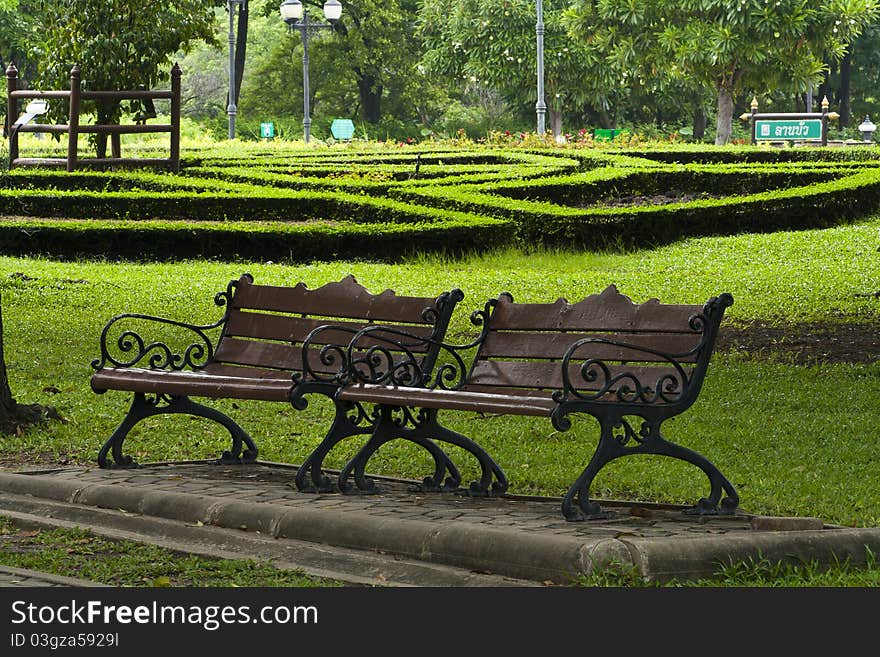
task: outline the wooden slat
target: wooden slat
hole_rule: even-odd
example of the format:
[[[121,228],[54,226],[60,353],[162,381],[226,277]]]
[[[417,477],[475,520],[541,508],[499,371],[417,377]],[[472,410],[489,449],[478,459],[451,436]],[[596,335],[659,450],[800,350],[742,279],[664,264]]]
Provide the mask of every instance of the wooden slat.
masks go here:
[[[216,363],[224,363],[290,371],[301,371],[303,367],[302,360],[302,348],[287,344],[225,338],[218,346],[214,359]],[[315,372],[335,372],[339,366],[328,366],[321,363],[319,354],[316,349],[310,360],[310,365]]]
[[[330,283],[314,290],[308,289],[303,282],[293,287],[281,287],[261,285],[239,285],[233,300],[234,308],[282,312],[316,316],[361,319],[383,322],[424,324],[423,312],[426,308],[434,306],[435,299],[399,296],[389,289],[378,295],[373,295],[355,281],[354,277],[350,276],[339,282]]]
[[[174,372],[128,368],[108,368],[100,371],[93,375],[91,381],[92,388],[97,391],[114,390],[147,393],[195,396],[217,398],[229,398],[274,401],[287,401],[292,382],[288,380],[253,379],[241,376],[223,376],[202,372],[182,371]]]
[[[292,382],[291,376],[291,372],[287,370],[277,370],[244,366],[225,364],[213,362],[205,367],[202,371],[209,374],[221,376],[240,377],[270,381],[275,381]]]
[[[693,332],[689,325],[689,317],[702,311],[702,306],[661,304],[655,298],[640,305],[635,304],[627,297],[619,293],[613,285],[598,295],[593,295],[573,305],[563,298],[552,304],[522,304],[510,302],[508,297],[502,294],[491,318],[491,326],[497,330],[513,330],[622,331]]]
[[[481,357],[520,358],[562,358],[571,345],[581,339],[587,338],[612,340],[674,354],[688,353],[699,341],[702,335],[694,333],[690,335],[678,333],[614,334],[605,333],[555,332],[505,332],[491,331],[487,336],[480,350]],[[589,343],[581,346],[575,354],[580,358],[597,358],[605,360],[615,360],[657,362],[669,362],[659,356],[643,351],[599,343]],[[682,362],[696,362],[695,356],[678,359]]]
[[[80,125],[77,132],[84,133],[107,134],[129,134],[150,133],[171,132],[173,127],[169,124],[123,125],[100,124],[102,125]]]
[[[561,364],[536,361],[481,361],[477,363],[467,383],[479,386],[492,386],[557,390],[563,388]],[[653,387],[661,376],[669,373],[679,379],[677,371],[673,368],[658,366],[613,366],[609,368],[612,377],[625,373],[629,373],[636,377],[643,385]],[[578,365],[570,365],[569,374],[571,383],[580,390],[595,390],[602,386],[603,381],[599,380],[592,384],[584,381]]]
[[[425,408],[438,408],[454,410],[536,416],[549,416],[557,404],[548,396],[540,397],[465,391],[432,390],[417,388],[376,386],[372,385],[347,386],[339,392],[338,398],[344,400]]]
[[[343,327],[347,330],[328,330],[318,332],[311,343],[316,345],[335,344],[348,345],[356,332],[371,325],[371,323],[358,322],[332,321],[286,315],[279,315],[249,312],[233,309],[230,313],[226,328],[226,336],[233,336],[301,343],[315,329],[328,324]],[[423,325],[404,325],[396,326],[382,324],[388,328],[394,328],[421,337],[429,337],[432,329]],[[365,347],[376,345],[392,347],[390,343],[383,340],[368,340],[366,336],[357,343]],[[384,332],[376,335],[383,335],[393,340],[413,342],[403,337]],[[419,353],[425,351],[426,345],[411,347],[411,351]]]
[[[281,370],[286,372],[303,371],[302,354],[302,347],[284,344],[226,338],[219,345],[215,354],[214,363],[219,364]],[[308,350],[309,367],[313,372],[327,374],[336,374],[342,364],[341,356],[335,352],[330,352],[337,359],[331,364],[322,363],[319,348]],[[364,357],[364,352],[356,351],[352,356],[356,360]],[[407,361],[407,357],[403,357],[395,362]],[[358,366],[359,371],[364,372],[363,366]],[[382,361],[380,368],[386,364]]]

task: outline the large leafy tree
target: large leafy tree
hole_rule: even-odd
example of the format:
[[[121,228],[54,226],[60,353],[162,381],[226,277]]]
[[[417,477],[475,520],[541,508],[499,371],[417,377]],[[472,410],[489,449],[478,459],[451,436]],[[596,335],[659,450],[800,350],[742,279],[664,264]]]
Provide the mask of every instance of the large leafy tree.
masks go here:
[[[214,40],[214,13],[210,5],[196,0],[158,0],[148,3],[127,0],[34,0],[34,11],[41,24],[40,39],[35,48],[39,65],[37,84],[44,89],[61,89],[69,87],[69,76],[73,65],[80,65],[84,87],[97,90],[152,88],[169,77],[171,56],[198,40]],[[83,109],[95,111],[100,123],[117,123],[125,110],[138,110],[135,106],[114,101],[102,101]],[[49,115],[59,120],[67,110],[61,103],[51,103]],[[104,146],[99,143],[99,154]]]
[[[27,43],[34,22],[26,4],[22,4],[17,0],[0,0],[0,63],[6,64],[13,61],[19,69],[23,69],[22,62],[26,57]]]
[[[415,68],[419,56],[417,40],[414,34],[417,5],[417,0],[343,0],[342,17],[329,29],[310,31],[309,46],[311,59],[310,76],[314,84],[311,90],[314,110],[318,111],[317,95],[328,101],[332,97],[339,110],[373,124],[379,123],[387,106],[398,112],[406,99],[417,98],[418,94],[414,89],[420,78]],[[246,80],[241,105],[247,109],[262,107],[263,111],[292,106],[291,101],[302,82],[300,67],[296,66],[302,45],[296,33],[288,37],[282,32],[285,28],[278,17],[278,2],[265,0],[260,9],[260,14],[272,16],[277,20],[277,37],[268,54],[260,52],[257,65]],[[323,22],[322,0],[303,0],[311,22]]]
[[[417,61],[417,50],[413,27],[417,10],[417,0],[350,0],[345,2],[342,17],[334,27],[339,36],[337,57],[348,63],[358,91],[360,116],[369,123],[378,123],[382,114],[382,103],[386,90],[401,92]]]
[[[464,0],[452,4],[438,0],[423,0],[419,17],[419,32],[425,48],[423,63],[433,73],[459,83],[476,83],[496,90],[509,102],[522,108],[534,107],[537,100],[536,6],[534,0],[504,0],[500,2],[481,2],[477,0]],[[543,1],[545,31],[544,36],[545,98],[550,126],[557,136],[561,131],[563,111],[584,110],[609,127],[614,120],[609,111],[620,104],[629,91],[620,85],[618,71],[604,60],[603,53],[586,40],[571,41],[562,22],[563,10],[567,3],[562,0]]]
[[[584,40],[592,39],[603,45],[606,57],[619,63],[625,62],[639,72],[640,77],[677,75],[713,90],[716,100],[716,144],[726,144],[730,139],[735,100],[745,89],[752,93],[765,93],[781,86],[805,89],[808,83],[819,84],[827,67],[823,57],[835,61],[843,57],[847,44],[877,17],[878,3],[874,0],[576,0],[570,13],[572,34]]]

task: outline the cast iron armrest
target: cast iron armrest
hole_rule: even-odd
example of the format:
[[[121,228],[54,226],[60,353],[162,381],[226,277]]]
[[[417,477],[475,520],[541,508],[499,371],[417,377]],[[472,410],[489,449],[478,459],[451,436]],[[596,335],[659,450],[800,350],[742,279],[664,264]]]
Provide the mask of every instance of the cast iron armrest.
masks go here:
[[[330,325],[325,325],[312,330],[302,344],[303,370],[293,375],[294,384],[302,384],[310,382],[340,385],[365,384],[453,389],[463,384],[468,368],[459,352],[476,346],[479,342],[456,345],[437,340],[430,336],[420,336],[396,327],[373,325],[359,329]],[[314,344],[321,344],[319,337],[326,331],[351,333],[352,337],[347,344],[324,344],[318,349]],[[443,363],[433,371],[425,371],[425,360],[434,361],[441,352],[452,356],[452,362]],[[336,372],[317,372],[312,360],[317,357],[325,367],[335,367]]]
[[[681,359],[699,354],[703,345],[703,339],[688,352],[673,354],[623,341],[605,338],[583,338],[572,344],[566,352],[561,362],[562,390],[553,393],[553,399],[559,403],[574,401],[604,401],[610,403],[637,403],[648,404],[665,403],[670,404],[680,402],[686,394],[693,374],[682,366]],[[608,345],[632,353],[625,361],[640,361],[638,354],[650,355],[652,362],[661,361],[656,373],[647,372],[650,378],[645,377],[645,372],[639,373],[627,368],[623,360],[614,359],[612,364],[608,360],[589,356],[589,346]],[[581,379],[572,381],[572,360]]]
[[[213,357],[215,347],[206,332],[221,325],[225,318],[219,322],[207,325],[194,325],[164,318],[130,313],[114,316],[105,326],[100,337],[100,358],[92,361],[92,369],[99,370],[109,365],[116,367],[134,367],[143,361],[151,369],[169,370],[176,371],[188,368],[195,370],[203,368]],[[159,340],[148,341],[133,329],[124,329],[115,340],[115,349],[110,348],[108,336],[112,328],[117,324],[126,320],[149,321],[184,329],[195,334],[195,341],[181,349],[176,350]]]
[[[100,357],[91,362],[92,369],[99,370],[109,365],[116,367],[133,367],[145,359],[150,369],[179,371],[188,368],[197,370],[205,367],[213,358],[215,346],[207,334],[211,330],[224,325],[229,315],[229,301],[231,300],[236,281],[230,281],[226,291],[215,294],[214,303],[219,307],[228,307],[223,316],[215,322],[204,325],[196,325],[165,318],[135,313],[126,313],[115,316],[104,326],[100,338]],[[197,340],[177,351],[160,340],[148,341],[133,329],[124,329],[115,340],[115,349],[111,350],[109,336],[112,328],[125,320],[141,322],[151,322],[182,329],[195,334]]]

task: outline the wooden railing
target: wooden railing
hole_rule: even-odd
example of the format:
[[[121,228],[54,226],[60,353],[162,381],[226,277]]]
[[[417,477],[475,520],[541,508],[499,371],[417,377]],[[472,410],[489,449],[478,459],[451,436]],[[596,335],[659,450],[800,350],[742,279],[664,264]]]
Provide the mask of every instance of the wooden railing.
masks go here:
[[[171,68],[171,89],[166,91],[137,90],[133,91],[90,91],[81,89],[81,74],[78,65],[71,68],[71,90],[52,91],[18,90],[18,69],[12,64],[6,69],[7,89],[7,133],[9,141],[9,167],[31,165],[54,166],[66,166],[67,171],[73,171],[79,166],[156,166],[168,168],[176,172],[180,170],[180,84],[181,70],[177,63]],[[145,100],[167,99],[171,101],[170,124],[136,125],[94,124],[80,124],[81,102],[85,100],[110,100],[117,101],[134,99]],[[47,100],[54,99],[65,99],[69,101],[69,122],[61,125],[33,124],[16,120],[19,115],[18,104],[21,99]],[[121,153],[120,135],[124,134],[170,132],[170,158],[122,158]],[[22,132],[68,134],[67,158],[19,158],[19,136]],[[79,134],[90,134],[109,135],[111,144],[111,158],[78,158],[78,140]]]

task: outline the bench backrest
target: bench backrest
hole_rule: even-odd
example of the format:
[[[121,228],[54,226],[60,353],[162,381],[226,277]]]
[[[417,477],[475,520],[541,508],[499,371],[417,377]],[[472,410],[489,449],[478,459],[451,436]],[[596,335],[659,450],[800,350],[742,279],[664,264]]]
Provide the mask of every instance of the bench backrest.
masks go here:
[[[446,292],[435,298],[399,296],[389,289],[377,295],[371,293],[350,276],[311,290],[303,282],[291,287],[255,285],[251,276],[246,274],[233,283],[225,325],[211,364],[213,369],[246,367],[297,372],[307,369],[311,372],[333,375],[346,365],[343,353],[326,345],[347,345],[358,332],[371,326],[381,325],[386,329],[429,340],[404,340],[405,350],[416,355],[420,367],[427,372],[433,370],[438,348],[430,340],[441,341],[455,305],[464,296],[458,291]],[[404,349],[379,335],[372,339],[367,334],[358,342],[361,348],[377,347],[372,357],[380,362],[385,355],[394,358]],[[330,325],[337,328],[321,328]]]
[[[487,330],[475,358],[464,388],[489,392],[514,388],[524,395],[531,391],[560,391],[566,400],[629,401],[636,403],[691,403],[699,391],[724,309],[732,303],[730,295],[722,295],[702,306],[661,304],[655,299],[636,305],[612,285],[600,294],[590,296],[573,305],[563,298],[552,304],[515,303],[509,294],[501,294],[488,311]]]

